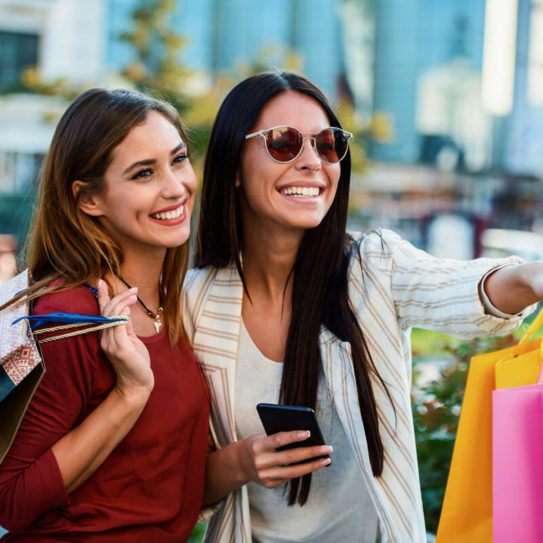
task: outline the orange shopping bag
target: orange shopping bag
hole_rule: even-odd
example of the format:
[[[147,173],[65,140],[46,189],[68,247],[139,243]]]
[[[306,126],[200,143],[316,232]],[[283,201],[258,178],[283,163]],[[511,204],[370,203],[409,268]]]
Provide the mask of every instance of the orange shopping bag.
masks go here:
[[[534,320],[519,344],[502,350],[475,356],[471,359],[463,402],[444,499],[435,543],[492,543],[492,393],[497,382],[500,389],[536,383],[539,375],[539,354],[541,339],[528,341],[543,323],[543,309]]]

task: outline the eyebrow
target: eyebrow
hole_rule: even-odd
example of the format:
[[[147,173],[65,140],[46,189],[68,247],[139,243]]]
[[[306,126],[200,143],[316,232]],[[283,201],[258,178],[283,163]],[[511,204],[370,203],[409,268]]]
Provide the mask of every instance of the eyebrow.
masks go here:
[[[156,163],[156,159],[147,159],[145,160],[138,161],[132,164],[124,170],[123,175],[127,174],[132,170],[138,167],[143,166],[147,166],[152,165]],[[175,155],[179,151],[187,146],[186,142],[181,141],[174,149],[170,151],[170,156]]]

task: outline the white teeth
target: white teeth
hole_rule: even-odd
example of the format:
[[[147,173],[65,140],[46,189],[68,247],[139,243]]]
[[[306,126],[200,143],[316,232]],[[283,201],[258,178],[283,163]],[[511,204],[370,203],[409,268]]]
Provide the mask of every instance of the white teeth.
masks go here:
[[[183,214],[184,210],[184,205],[180,206],[176,209],[171,211],[160,213],[156,213],[151,215],[152,218],[160,220],[171,220],[175,219],[179,217]]]
[[[320,191],[319,187],[288,187],[280,190],[281,193],[287,195],[299,196],[306,197],[315,197],[319,195]]]

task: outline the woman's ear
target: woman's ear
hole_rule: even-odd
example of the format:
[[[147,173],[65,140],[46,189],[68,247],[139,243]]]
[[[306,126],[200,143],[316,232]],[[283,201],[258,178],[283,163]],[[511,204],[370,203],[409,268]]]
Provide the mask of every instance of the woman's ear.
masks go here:
[[[98,217],[104,214],[100,204],[100,199],[98,198],[87,190],[87,183],[79,180],[73,182],[71,187],[73,196],[77,203],[79,209],[84,213],[88,215]]]
[[[239,188],[241,186],[241,182],[238,174],[236,174],[235,184],[235,188]]]

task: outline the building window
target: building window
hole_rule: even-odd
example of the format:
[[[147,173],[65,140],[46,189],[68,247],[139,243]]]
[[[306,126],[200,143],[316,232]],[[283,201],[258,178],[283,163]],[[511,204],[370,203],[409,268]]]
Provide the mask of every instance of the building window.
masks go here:
[[[0,92],[6,92],[22,90],[21,77],[24,70],[37,64],[38,60],[38,45],[39,39],[37,35],[33,34],[0,31]]]

